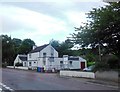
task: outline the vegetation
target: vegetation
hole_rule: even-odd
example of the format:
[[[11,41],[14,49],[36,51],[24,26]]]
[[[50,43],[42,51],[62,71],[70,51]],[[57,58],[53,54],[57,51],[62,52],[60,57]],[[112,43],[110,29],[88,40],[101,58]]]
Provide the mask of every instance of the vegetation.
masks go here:
[[[60,41],[52,40],[51,39],[50,43],[58,52],[60,57],[61,57],[66,54],[69,55],[78,55],[83,57],[87,60],[88,64],[88,66],[93,65],[95,61],[95,71],[98,70],[105,70],[116,69],[120,67],[120,47],[119,49],[120,43],[120,2],[113,3],[113,2],[108,5],[104,7],[99,8],[95,8],[87,14],[88,16],[88,22],[84,24],[86,25],[79,28],[75,27],[76,32],[72,34],[72,39],[66,39],[64,42],[60,43],[58,42]],[[15,58],[17,54],[26,54],[31,50],[33,45],[35,45],[34,41],[33,41],[30,39],[25,39],[22,41],[21,39],[15,38],[12,39],[6,35],[1,35],[2,39],[2,59],[3,63],[8,63],[6,64],[12,65]],[[71,48],[78,43],[81,47],[81,49],[76,50],[72,50]]]
[[[19,54],[26,54],[30,51],[31,51],[33,45],[35,45],[34,41],[33,41],[30,39],[25,39],[22,41],[21,39],[15,38],[12,39],[12,38],[6,35],[1,35],[0,38],[2,38],[2,60],[3,66],[9,65],[13,65],[14,60],[18,53]]]
[[[18,62],[14,65],[18,67],[19,66],[23,66],[23,64]]]
[[[99,53],[96,54],[99,54],[102,59],[101,53],[104,56],[108,54],[111,54],[117,57],[118,58],[120,58],[120,48],[119,50],[120,42],[120,2],[112,3],[108,3],[110,4],[104,7],[99,8],[95,8],[87,14],[88,16],[88,23],[85,23],[85,26],[81,26],[80,28],[75,27],[75,29],[77,32],[78,33],[73,33],[73,39],[71,40],[74,40],[75,44],[79,44],[82,48],[89,47],[93,48],[92,49],[100,47],[99,48]],[[120,61],[114,57],[111,58],[103,60],[99,59],[96,60],[100,62],[97,62],[96,65],[97,69],[111,69],[118,68],[117,65],[120,66]],[[88,54],[89,59],[93,59],[94,61],[94,58],[91,58]],[[101,48],[101,52],[100,50]]]

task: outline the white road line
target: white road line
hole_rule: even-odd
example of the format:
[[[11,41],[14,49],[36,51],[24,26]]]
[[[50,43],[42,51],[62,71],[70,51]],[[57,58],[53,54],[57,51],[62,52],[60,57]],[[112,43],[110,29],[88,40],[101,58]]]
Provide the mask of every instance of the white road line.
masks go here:
[[[1,87],[0,89],[0,92],[2,91]]]
[[[9,87],[8,87],[2,83],[0,83],[0,85],[7,89],[7,90],[14,91],[14,90]],[[1,91],[3,90],[1,89],[0,89]]]
[[[103,86],[109,87],[117,89],[120,88],[118,86],[114,86],[101,84],[96,83],[86,82],[90,84]]]

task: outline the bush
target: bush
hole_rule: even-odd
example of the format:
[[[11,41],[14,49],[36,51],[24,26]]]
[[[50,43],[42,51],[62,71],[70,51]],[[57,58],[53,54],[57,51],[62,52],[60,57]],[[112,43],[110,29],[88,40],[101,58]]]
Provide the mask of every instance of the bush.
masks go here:
[[[19,66],[23,66],[23,64],[18,62],[14,65],[18,67]]]
[[[119,60],[115,55],[111,55],[107,58],[107,62],[108,64],[110,69],[118,69],[119,64]]]
[[[120,61],[119,61],[118,57],[117,57],[114,55],[104,55],[106,56],[102,57],[102,61],[96,62],[95,66],[94,71],[102,71],[115,70],[120,70],[118,69],[120,65]]]
[[[95,65],[95,62],[87,62],[87,67],[94,65]]]
[[[3,63],[2,64],[2,68],[6,68],[7,64]]]

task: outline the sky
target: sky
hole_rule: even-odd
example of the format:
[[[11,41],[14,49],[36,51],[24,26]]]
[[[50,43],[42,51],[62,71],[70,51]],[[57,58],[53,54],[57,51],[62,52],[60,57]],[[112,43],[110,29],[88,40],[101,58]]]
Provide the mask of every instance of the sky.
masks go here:
[[[107,4],[105,3],[100,0],[96,1],[92,0],[38,0],[34,1],[30,0],[26,1],[22,0],[19,1],[11,0],[10,1],[6,0],[3,1],[1,0],[0,5],[0,34],[7,34],[7,35],[12,37],[13,38],[18,38],[22,40],[28,38],[32,39],[36,44],[38,46],[45,44],[48,44],[50,40],[55,39],[53,40],[58,40],[61,42],[67,39],[70,35],[71,34],[75,32],[74,29],[74,27],[80,27],[80,25],[83,25],[83,22],[87,22],[87,17],[86,13],[87,13],[94,8],[98,8]]]

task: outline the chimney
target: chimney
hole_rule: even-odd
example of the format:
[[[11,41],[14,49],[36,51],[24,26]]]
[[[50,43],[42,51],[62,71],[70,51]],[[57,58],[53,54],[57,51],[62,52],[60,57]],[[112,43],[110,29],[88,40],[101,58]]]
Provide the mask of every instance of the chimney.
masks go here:
[[[63,61],[68,61],[68,55],[63,55]]]
[[[38,46],[34,45],[33,48],[33,50]]]

